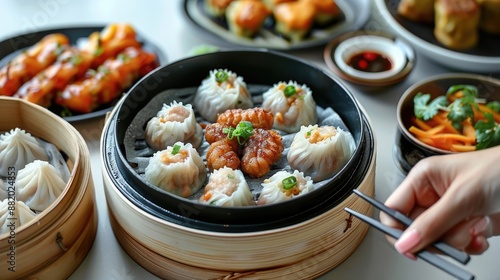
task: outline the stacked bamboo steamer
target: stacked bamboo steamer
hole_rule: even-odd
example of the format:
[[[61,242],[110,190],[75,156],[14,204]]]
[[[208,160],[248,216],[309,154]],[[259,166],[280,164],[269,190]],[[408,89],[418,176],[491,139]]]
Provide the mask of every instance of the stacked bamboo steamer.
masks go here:
[[[62,194],[46,209],[37,215],[33,220],[17,229],[13,234],[3,235],[0,240],[0,268],[2,279],[63,279],[68,277],[75,271],[86,256],[92,246],[96,235],[97,225],[97,211],[90,162],[90,155],[85,142],[77,130],[68,123],[56,115],[41,107],[20,99],[7,97],[0,97],[0,111],[3,115],[0,119],[0,131],[4,132],[18,127],[37,137],[55,145],[67,158],[67,164],[70,170],[71,176]]]
[[[330,209],[308,220],[292,225],[269,230],[234,233],[195,229],[187,225],[179,225],[152,215],[129,200],[115,185],[115,179],[121,175],[111,172],[103,155],[103,173],[105,192],[109,210],[109,217],[115,235],[124,250],[139,264],[150,272],[164,279],[313,279],[331,270],[340,264],[354,252],[365,237],[369,227],[345,212],[344,208],[348,207],[366,215],[373,215],[373,208],[353,193]],[[375,139],[372,138],[364,158],[366,162],[362,178],[353,187],[370,196],[374,196],[375,168]],[[106,146],[113,133],[113,122],[116,122],[116,108],[107,120],[101,140],[101,154],[105,155],[109,151]],[[365,124],[370,128],[369,119]]]

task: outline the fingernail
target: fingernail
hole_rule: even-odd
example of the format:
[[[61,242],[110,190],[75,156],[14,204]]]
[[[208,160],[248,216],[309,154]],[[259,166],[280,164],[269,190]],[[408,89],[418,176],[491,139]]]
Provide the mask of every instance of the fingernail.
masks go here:
[[[408,252],[412,249],[421,241],[421,237],[419,232],[414,229],[410,229],[412,230],[406,231],[404,232],[400,239],[396,241],[394,245],[397,251],[401,253],[402,254],[404,254]]]
[[[487,216],[486,216],[473,225],[471,229],[471,234],[474,235],[485,234],[487,238],[490,234],[490,218]]]

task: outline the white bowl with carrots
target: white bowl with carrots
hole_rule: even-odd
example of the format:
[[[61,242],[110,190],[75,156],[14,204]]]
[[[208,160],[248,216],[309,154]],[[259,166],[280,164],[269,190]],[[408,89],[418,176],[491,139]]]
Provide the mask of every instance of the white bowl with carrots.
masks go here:
[[[405,174],[420,160],[429,156],[463,152],[468,152],[500,145],[500,80],[495,78],[473,74],[459,73],[453,73],[434,76],[415,84],[406,90],[400,99],[397,108],[398,129],[396,135],[396,143],[394,153],[396,163]]]

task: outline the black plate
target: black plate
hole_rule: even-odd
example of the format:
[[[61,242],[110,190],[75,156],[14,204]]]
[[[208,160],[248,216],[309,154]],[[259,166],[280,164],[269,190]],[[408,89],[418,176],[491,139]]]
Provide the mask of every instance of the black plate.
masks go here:
[[[101,26],[72,27],[48,29],[19,35],[6,39],[0,42],[0,69],[6,65],[23,50],[39,42],[44,36],[55,33],[61,33],[66,35],[70,39],[70,44],[75,45],[81,40],[85,40],[91,33],[103,30],[106,26]],[[69,122],[75,122],[104,116],[107,112],[111,110],[119,98],[110,104],[102,105],[94,111],[90,113],[74,115],[69,117],[64,117],[65,120]],[[139,41],[143,43],[143,48],[147,51],[155,53],[159,64],[163,66],[167,62],[166,57],[159,48],[139,35],[137,35]],[[55,106],[48,109],[60,116],[61,108]]]
[[[130,190],[150,203],[150,207],[161,209],[177,216],[181,220],[190,220],[213,224],[221,224],[238,229],[257,224],[273,224],[279,221],[287,220],[291,216],[299,215],[303,212],[307,212],[321,204],[324,200],[339,201],[357,185],[351,181],[361,179],[353,176],[361,161],[366,152],[364,146],[370,136],[366,136],[366,123],[352,94],[332,76],[322,70],[292,56],[272,51],[255,51],[244,50],[213,53],[184,59],[155,70],[144,78],[131,89],[118,109],[114,131],[115,138],[111,148],[116,150],[115,164],[119,170],[112,170],[111,177],[125,182]],[[349,162],[333,177],[325,181],[324,185],[309,193],[284,202],[261,206],[239,207],[223,207],[211,205],[203,205],[195,201],[160,191],[137,173],[132,164],[127,161],[125,144],[127,130],[140,109],[146,106],[153,97],[167,89],[178,89],[198,87],[209,71],[218,68],[231,70],[243,78],[247,84],[272,85],[280,81],[293,80],[300,84],[309,85],[318,106],[325,108],[330,107],[337,112],[353,136],[356,148]]]
[[[213,18],[205,12],[204,5],[204,0],[184,0],[183,11],[188,21],[198,30],[218,43],[222,40],[230,44],[246,47],[265,48],[279,50],[288,50],[308,48],[325,44],[333,37],[341,33],[359,29],[364,25],[370,16],[371,4],[371,0],[340,0],[336,1],[343,14],[342,19],[324,27],[313,28],[311,35],[299,42],[290,42],[278,35],[274,30],[274,23],[272,19],[265,22],[263,29],[266,32],[258,34],[255,39],[249,39],[238,36],[229,31],[225,19]]]
[[[398,14],[397,10],[400,0],[376,0],[377,5],[381,11],[382,17],[390,24],[392,28],[416,47],[420,51],[426,55],[444,65],[467,71],[488,72],[499,72],[498,67],[500,60],[500,35],[496,35],[490,34],[480,31],[479,36],[479,41],[476,47],[468,50],[454,50],[444,47],[435,37],[433,33],[434,24],[426,24],[414,22],[405,18]]]

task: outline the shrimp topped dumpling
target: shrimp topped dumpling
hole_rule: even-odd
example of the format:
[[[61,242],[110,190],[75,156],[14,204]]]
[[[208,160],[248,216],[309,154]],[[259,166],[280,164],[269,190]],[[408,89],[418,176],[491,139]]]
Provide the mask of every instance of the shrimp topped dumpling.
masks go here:
[[[226,69],[211,70],[208,77],[202,81],[202,83],[198,88],[193,101],[194,107],[204,119],[210,122],[215,122],[219,114],[224,112],[229,109],[234,109],[238,108],[245,109],[253,107],[253,102],[250,93],[247,88],[247,86],[242,77]]]
[[[294,81],[289,81],[288,83],[280,82],[271,88],[263,94],[262,108],[271,112],[274,116],[274,123],[273,128],[286,132],[291,133],[299,131],[301,126],[315,124],[317,120],[316,104],[312,96],[312,91],[305,85],[300,85]]]

